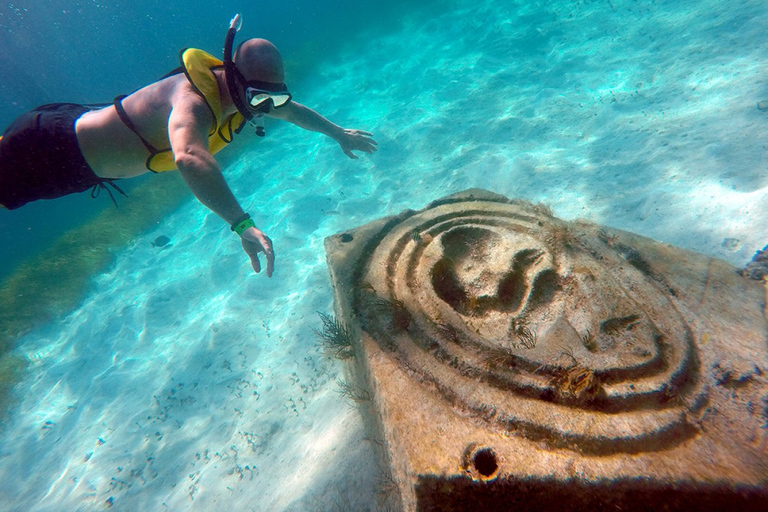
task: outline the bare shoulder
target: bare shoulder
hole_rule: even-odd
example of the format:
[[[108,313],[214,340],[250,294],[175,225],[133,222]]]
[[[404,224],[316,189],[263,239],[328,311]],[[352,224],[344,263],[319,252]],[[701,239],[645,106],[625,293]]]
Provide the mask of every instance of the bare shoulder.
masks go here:
[[[213,113],[203,97],[200,95],[188,81],[184,80],[183,82],[178,84],[171,99],[171,104],[173,115],[185,118],[189,121],[194,121],[207,127],[215,121]]]
[[[123,104],[129,114],[152,117],[158,115],[167,118],[171,111],[176,110],[197,114],[206,117],[206,105],[204,100],[194,89],[184,75],[180,73],[165,78],[135,91],[123,100]],[[209,122],[209,116],[205,121]]]

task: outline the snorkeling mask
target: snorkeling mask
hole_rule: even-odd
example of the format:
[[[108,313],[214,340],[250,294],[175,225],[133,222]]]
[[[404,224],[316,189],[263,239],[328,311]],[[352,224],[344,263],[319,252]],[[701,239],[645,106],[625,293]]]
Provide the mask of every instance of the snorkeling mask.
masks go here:
[[[223,60],[228,91],[236,107],[246,120],[255,125],[257,136],[264,136],[265,132],[263,120],[263,115],[270,112],[273,108],[277,109],[286,105],[291,101],[291,95],[284,83],[273,83],[254,80],[248,82],[232,60],[233,54],[232,48],[235,36],[243,24],[239,14],[236,14],[230,23],[225,40]],[[243,90],[246,102],[243,102],[240,94]]]

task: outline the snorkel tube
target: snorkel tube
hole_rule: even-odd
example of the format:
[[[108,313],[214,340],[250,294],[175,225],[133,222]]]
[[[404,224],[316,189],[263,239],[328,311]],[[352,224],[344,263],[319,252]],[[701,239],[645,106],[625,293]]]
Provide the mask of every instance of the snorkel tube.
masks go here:
[[[236,108],[242,115],[244,119],[256,125],[256,134],[263,137],[265,133],[263,120],[261,115],[254,116],[241,99],[236,77],[239,73],[233,61],[233,45],[235,37],[242,25],[241,15],[237,14],[231,21],[225,38],[223,60],[226,82],[229,94]]]

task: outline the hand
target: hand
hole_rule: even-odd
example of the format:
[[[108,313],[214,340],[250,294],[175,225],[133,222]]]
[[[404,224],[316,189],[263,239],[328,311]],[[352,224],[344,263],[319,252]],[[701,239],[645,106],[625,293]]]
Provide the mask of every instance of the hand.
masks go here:
[[[256,273],[260,273],[261,267],[258,257],[258,252],[264,252],[266,259],[266,271],[267,277],[271,277],[274,269],[274,253],[271,239],[258,229],[253,226],[244,231],[241,236],[241,240],[243,248],[251,260],[252,267]]]
[[[372,133],[364,131],[352,129],[343,129],[341,135],[336,139],[339,144],[346,155],[353,159],[359,158],[351,151],[358,150],[369,154],[376,151],[377,142],[372,139]]]

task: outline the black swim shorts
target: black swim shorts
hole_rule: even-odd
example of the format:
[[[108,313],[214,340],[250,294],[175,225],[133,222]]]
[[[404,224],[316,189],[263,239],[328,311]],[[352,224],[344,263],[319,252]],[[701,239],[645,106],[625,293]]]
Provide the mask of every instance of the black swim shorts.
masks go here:
[[[80,105],[68,103],[44,105],[22,115],[9,126],[0,140],[0,204],[9,209],[16,209],[31,201],[42,199],[52,199],[73,193],[82,192],[99,185],[103,181],[93,173],[80,151],[75,131],[75,122],[84,113],[91,109]]]

